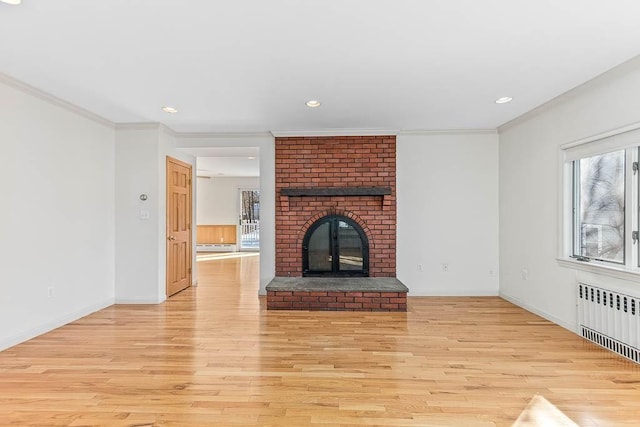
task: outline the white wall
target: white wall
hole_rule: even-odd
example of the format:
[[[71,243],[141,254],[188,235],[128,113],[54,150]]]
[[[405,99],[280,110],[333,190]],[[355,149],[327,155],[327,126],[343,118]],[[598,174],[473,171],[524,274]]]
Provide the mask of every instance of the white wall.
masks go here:
[[[164,298],[159,286],[160,281],[159,268],[157,261],[160,238],[158,232],[161,220],[160,199],[163,190],[158,184],[160,169],[158,158],[158,132],[157,125],[151,128],[147,127],[122,127],[117,129],[116,136],[116,276],[115,292],[116,301],[121,303],[132,302],[162,302]],[[140,219],[141,210],[149,211],[149,219]],[[140,200],[140,194],[146,194],[149,198],[144,202]]]
[[[177,144],[178,150],[187,148],[189,152],[200,152],[196,155],[207,156],[206,148],[215,147],[258,147],[260,151],[260,194],[261,198],[260,253],[260,294],[266,294],[265,286],[275,277],[275,141],[273,136],[269,134],[238,134],[214,136],[193,134],[177,135]]]
[[[3,162],[0,172],[0,180],[3,184],[0,218],[0,269],[2,273],[0,305],[0,350],[50,330],[112,304],[114,299],[114,130],[111,125],[60,101],[4,77],[0,77],[0,146]],[[49,297],[49,288],[53,289],[53,296]]]
[[[434,132],[421,134],[400,134],[397,138],[397,276],[409,289],[409,295],[498,295],[498,140],[496,132]],[[449,270],[444,272],[441,264],[447,264]]]
[[[560,193],[562,184],[559,167],[559,154],[561,145],[640,121],[640,58],[636,58],[509,124],[500,128],[500,295],[571,330],[576,330],[576,313],[575,294],[576,278],[586,274],[561,266],[557,263],[560,227]],[[611,283],[637,289],[638,285],[597,275],[587,275],[593,285]],[[524,280],[523,270],[528,270],[528,278]]]
[[[212,178],[198,178],[197,201],[197,224],[201,225],[234,224],[238,224],[240,204],[239,195],[239,189],[258,189],[260,185],[260,181],[258,177],[211,177]]]
[[[155,124],[117,126],[116,135],[116,273],[115,298],[117,303],[157,303],[166,300],[166,159],[167,155],[194,165],[195,158],[175,150],[175,137],[161,125]],[[149,212],[149,219],[141,219],[139,213],[143,210]],[[149,198],[145,201],[140,201],[140,194],[146,194]],[[195,281],[195,258],[193,276]]]

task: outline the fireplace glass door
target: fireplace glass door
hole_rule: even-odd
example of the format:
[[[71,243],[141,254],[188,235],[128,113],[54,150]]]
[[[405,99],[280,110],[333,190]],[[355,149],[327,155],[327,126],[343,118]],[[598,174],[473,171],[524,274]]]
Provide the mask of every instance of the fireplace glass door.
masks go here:
[[[331,277],[346,276],[368,276],[368,241],[361,227],[356,223],[347,217],[332,215],[320,219],[310,227],[305,236],[303,243],[303,276],[327,276]]]

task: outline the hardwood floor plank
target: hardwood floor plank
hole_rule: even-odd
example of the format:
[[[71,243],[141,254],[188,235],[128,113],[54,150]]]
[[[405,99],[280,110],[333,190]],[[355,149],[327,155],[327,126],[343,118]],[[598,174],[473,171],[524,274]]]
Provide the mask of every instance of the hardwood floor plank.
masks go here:
[[[187,289],[160,305],[123,305],[108,308],[0,353],[0,425],[17,426],[255,426],[284,425],[307,426],[511,426],[535,396],[541,396],[580,426],[628,426],[640,424],[640,367],[497,297],[465,298],[409,297],[407,313],[386,313],[266,311],[263,298],[257,298],[258,255],[226,257],[198,263],[199,287]]]

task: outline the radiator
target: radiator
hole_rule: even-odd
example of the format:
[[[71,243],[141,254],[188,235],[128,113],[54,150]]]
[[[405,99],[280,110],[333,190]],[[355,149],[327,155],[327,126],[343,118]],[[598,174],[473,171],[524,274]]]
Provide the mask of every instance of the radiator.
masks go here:
[[[579,334],[583,337],[637,363],[640,363],[640,296],[634,296],[582,283],[578,283],[578,316]]]

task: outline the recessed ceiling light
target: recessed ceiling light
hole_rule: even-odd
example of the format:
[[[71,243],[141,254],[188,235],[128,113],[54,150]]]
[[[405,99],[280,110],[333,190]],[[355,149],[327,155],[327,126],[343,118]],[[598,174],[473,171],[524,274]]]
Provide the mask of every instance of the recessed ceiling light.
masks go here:
[[[512,97],[504,96],[506,97],[502,97],[496,100],[495,101],[496,104],[502,104],[507,103],[512,101],[513,99]]]
[[[320,106],[321,105],[320,101],[316,100],[310,100],[306,102],[306,106],[310,108],[315,108]]]
[[[257,158],[255,157],[251,156],[246,158],[250,159],[248,160],[253,160]]]
[[[12,5],[19,5],[21,2],[21,0],[0,0],[1,1],[4,3]]]
[[[172,114],[176,113],[179,111],[175,108],[170,106],[163,106],[162,109],[164,112]]]

